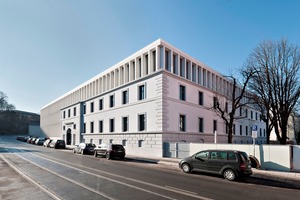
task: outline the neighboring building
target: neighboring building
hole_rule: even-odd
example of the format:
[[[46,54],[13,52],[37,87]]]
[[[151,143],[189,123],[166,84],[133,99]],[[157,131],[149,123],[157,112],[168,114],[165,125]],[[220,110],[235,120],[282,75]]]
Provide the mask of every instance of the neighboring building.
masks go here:
[[[7,111],[4,111],[0,112],[0,134],[29,134],[29,125],[34,124],[38,126],[39,126],[40,122],[40,115],[38,114],[24,111],[16,110],[11,110]]]
[[[126,148],[127,153],[157,156],[162,156],[162,147],[164,142],[214,143],[214,131],[217,130],[217,143],[227,143],[227,138],[225,122],[213,111],[206,108],[213,106],[213,99],[219,87],[224,86],[223,92],[232,85],[230,81],[214,70],[164,41],[159,39],[127,58],[45,106],[41,109],[41,127],[48,137],[62,137],[70,146],[85,141],[97,144],[104,143],[122,143]],[[234,134],[232,143],[252,143],[251,128],[254,124],[258,126],[258,137],[256,141],[260,144],[265,142],[265,125],[259,118],[259,112],[249,108],[245,108],[246,118],[236,121]]]
[[[289,115],[287,130],[287,142],[291,144],[296,144],[300,143],[299,136],[300,138],[300,115],[296,112],[292,112],[290,116]],[[273,143],[279,143],[277,139],[277,137],[274,129],[272,129],[270,137],[270,139],[272,142]],[[280,134],[281,136],[281,131]]]

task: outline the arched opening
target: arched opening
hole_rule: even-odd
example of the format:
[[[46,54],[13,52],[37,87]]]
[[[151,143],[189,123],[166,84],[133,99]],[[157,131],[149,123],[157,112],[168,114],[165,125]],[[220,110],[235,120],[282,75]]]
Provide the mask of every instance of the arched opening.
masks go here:
[[[72,135],[71,134],[71,129],[68,129],[66,135],[66,143],[67,145],[71,145],[72,136],[71,138]]]

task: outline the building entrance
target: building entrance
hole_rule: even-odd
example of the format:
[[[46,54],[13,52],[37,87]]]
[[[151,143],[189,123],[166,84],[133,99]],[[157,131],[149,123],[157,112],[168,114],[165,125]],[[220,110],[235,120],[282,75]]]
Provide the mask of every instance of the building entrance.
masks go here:
[[[69,129],[67,130],[66,139],[66,143],[67,145],[71,145],[72,136],[71,138],[72,135],[71,134],[71,129]]]

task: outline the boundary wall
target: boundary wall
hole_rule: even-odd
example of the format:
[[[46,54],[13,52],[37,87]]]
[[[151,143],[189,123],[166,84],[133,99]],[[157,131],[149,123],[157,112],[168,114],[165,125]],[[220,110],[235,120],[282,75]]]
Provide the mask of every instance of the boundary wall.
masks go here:
[[[246,152],[249,155],[255,156],[258,160],[260,164],[260,168],[266,170],[270,170],[292,172],[300,172],[300,145],[259,145],[235,144],[215,144],[195,143],[185,144],[183,149],[182,147],[183,145],[179,143],[164,143],[164,151],[163,155],[166,157],[170,157],[181,158],[192,155],[198,152],[203,150],[214,149],[219,149],[238,150]],[[189,146],[189,152],[187,152],[187,145]]]

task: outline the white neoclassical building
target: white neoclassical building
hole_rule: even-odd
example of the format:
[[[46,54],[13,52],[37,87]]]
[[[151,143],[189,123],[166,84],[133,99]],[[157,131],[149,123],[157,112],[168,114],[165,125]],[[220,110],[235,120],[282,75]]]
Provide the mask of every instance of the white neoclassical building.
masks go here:
[[[51,137],[62,137],[70,146],[84,141],[97,144],[106,143],[119,143],[124,145],[128,154],[162,156],[162,147],[164,142],[209,143],[214,142],[214,132],[217,131],[217,143],[227,143],[226,127],[224,121],[211,109],[215,95],[221,96],[231,86],[231,82],[219,73],[203,63],[195,59],[163,40],[159,39],[154,42],[67,93],[42,108],[41,113],[41,127],[45,134]],[[265,124],[259,119],[260,113],[252,108],[245,108],[247,118],[235,121],[233,143],[239,143],[248,144],[252,143],[251,128],[254,124],[258,126],[258,133],[257,144],[265,143]]]

